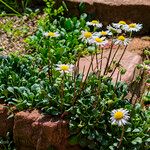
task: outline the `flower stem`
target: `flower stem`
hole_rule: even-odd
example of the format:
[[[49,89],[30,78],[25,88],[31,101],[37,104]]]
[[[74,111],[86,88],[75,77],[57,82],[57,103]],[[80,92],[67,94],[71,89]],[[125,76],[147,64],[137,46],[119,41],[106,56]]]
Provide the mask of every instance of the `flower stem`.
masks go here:
[[[115,84],[115,89],[116,89],[119,78],[120,73],[118,69],[118,71],[117,76]]]
[[[122,126],[122,131],[120,139],[120,141],[117,148],[119,149],[122,143],[124,135],[124,126]]]
[[[103,60],[103,48],[101,48],[101,54],[100,63],[100,67],[99,76],[97,77],[100,77],[102,72],[102,67],[103,63],[102,58]]]
[[[60,96],[61,100],[61,113],[63,113],[63,108],[64,102],[63,98],[64,100],[64,78],[65,72],[64,75],[62,77],[61,92],[61,98]]]
[[[50,56],[51,58],[50,54],[50,50],[48,49],[49,50],[48,55],[48,70],[49,82],[51,82],[51,60]]]
[[[113,42],[112,40],[111,45],[109,55],[107,61],[104,72],[104,76],[106,74],[108,67],[111,55],[113,47]]]
[[[97,70],[95,71],[98,71],[98,55],[97,50],[97,46],[95,44],[95,54],[96,62],[96,66]]]
[[[112,64],[115,57],[120,47],[120,45],[119,45],[113,56],[109,65],[110,67],[111,65]],[[109,67],[108,66],[108,68],[109,68]]]
[[[127,48],[127,47],[126,45],[121,56],[117,63],[118,64],[120,64],[121,59],[122,61],[122,57],[123,57],[125,52]],[[113,71],[111,75],[109,76],[112,77],[112,75],[113,75],[117,68],[117,66],[116,66]]]

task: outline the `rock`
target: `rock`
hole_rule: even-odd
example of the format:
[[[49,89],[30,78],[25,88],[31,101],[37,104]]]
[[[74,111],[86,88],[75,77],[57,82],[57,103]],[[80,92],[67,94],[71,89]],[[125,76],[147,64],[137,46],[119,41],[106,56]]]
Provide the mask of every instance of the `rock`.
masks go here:
[[[126,70],[126,72],[123,76],[122,74],[121,81],[128,83],[131,83],[135,77],[135,74],[137,77],[138,71],[134,68],[136,68],[136,65],[142,62],[142,60],[141,56],[134,53],[129,52],[127,51],[124,56],[121,62],[121,64]],[[118,71],[117,69],[113,76],[113,80],[116,80],[117,79],[117,75]],[[121,54],[118,54],[118,58],[119,56]]]
[[[4,105],[0,104],[0,137],[1,137],[5,138],[7,134],[8,131],[11,135],[12,134],[13,128],[13,117],[12,117],[8,119],[8,118],[10,114],[8,108],[7,109],[6,105],[2,104]]]
[[[127,49],[128,51],[138,53],[140,55],[141,55],[144,49],[149,48],[150,50],[150,40],[148,40],[148,37],[142,37],[140,38],[133,38],[132,42],[130,42]]]
[[[41,115],[37,112],[39,111],[33,111],[32,113],[28,112],[20,112],[15,115],[14,126],[13,132],[14,134],[13,136],[16,147],[18,150],[22,150],[26,148],[26,149],[30,150],[35,149],[35,146],[37,142],[37,138],[34,137],[38,137],[39,131],[33,130],[32,123],[37,120],[40,116]]]
[[[16,114],[14,124],[14,140],[17,150],[48,150],[48,148],[52,148],[58,150],[79,150],[78,146],[73,146],[73,147],[68,144],[67,139],[69,136],[68,123],[65,121],[58,118],[55,118],[48,115],[43,115],[37,110],[35,110],[30,112],[28,111],[24,112],[20,112]]]
[[[107,25],[113,22],[117,22],[121,20],[123,20],[129,23],[135,22],[136,23],[141,23],[143,24],[143,28],[140,34],[149,34],[150,32],[150,25],[149,21],[150,15],[150,1],[148,0],[82,0],[83,1],[81,2],[85,2],[85,12],[88,14],[104,23],[104,25]],[[79,4],[81,1],[81,0],[65,0],[66,3],[69,10],[69,15],[70,13],[73,15],[78,15],[78,17],[80,13]]]
[[[132,78],[134,75],[135,66],[140,63],[142,62],[142,60],[141,56],[143,52],[144,49],[150,49],[150,41],[146,39],[146,40],[142,38],[133,38],[131,42],[129,44],[125,53],[124,57],[122,59],[121,64],[127,71],[125,75],[124,76],[123,75],[121,80],[130,83],[132,79]],[[89,64],[90,66],[91,57],[89,56],[87,57],[81,58],[80,63],[80,74],[83,70],[83,69],[85,65],[84,79],[88,70]],[[106,65],[106,58],[108,57],[110,46],[108,46],[104,51],[102,63],[102,71]],[[115,58],[117,61],[120,56],[121,56],[123,49],[121,48],[118,52]],[[114,82],[117,76],[117,70],[113,76],[113,80]],[[96,67],[96,60],[94,57],[93,68],[95,69]],[[118,47],[114,47],[113,50],[113,54],[116,49]],[[98,55],[99,62],[100,60],[101,55]],[[90,70],[91,73],[92,69],[92,67]],[[97,70],[93,70],[95,71]]]
[[[129,50],[130,48],[130,46],[129,46],[126,51],[122,58],[121,62],[120,63],[122,67],[126,69],[126,73],[125,74],[121,76],[121,81],[128,83],[131,83],[132,79],[134,78],[136,65],[142,62],[142,57],[136,53]],[[88,71],[88,69],[91,63],[91,56],[86,56],[88,57],[81,58],[79,64],[79,72],[82,73],[84,68],[85,68],[84,75],[83,79],[85,79]],[[100,63],[102,62],[102,67],[101,75],[103,75],[104,71],[104,69],[106,66],[107,59],[110,51],[109,49],[105,49],[104,51],[103,49],[103,57],[102,61],[101,60],[101,54],[98,54],[97,59],[98,57],[98,66],[100,66]],[[97,70],[97,67],[96,56],[94,56],[93,63],[91,66],[90,71],[91,72],[96,72]],[[121,48],[117,53],[114,59],[114,60],[118,61],[120,58],[123,52],[123,48]],[[114,82],[116,81],[118,73],[118,69],[117,68],[112,77]],[[111,62],[113,56],[115,52],[117,47],[114,47],[112,51],[112,54],[109,62]],[[112,74],[110,73],[107,75],[109,76]],[[98,67],[99,70],[100,68],[101,67]]]

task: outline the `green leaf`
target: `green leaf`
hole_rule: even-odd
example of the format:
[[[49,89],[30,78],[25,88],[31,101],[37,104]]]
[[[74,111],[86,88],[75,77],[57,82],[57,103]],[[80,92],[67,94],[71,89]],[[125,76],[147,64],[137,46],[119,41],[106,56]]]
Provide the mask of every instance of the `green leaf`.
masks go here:
[[[81,114],[81,112],[79,108],[77,108],[77,114]]]
[[[67,19],[65,22],[65,25],[66,29],[70,30],[73,26],[71,19]]]
[[[131,143],[134,145],[139,144],[137,143],[141,144],[142,142],[142,138],[138,137],[134,139]]]
[[[109,148],[110,150],[114,150],[115,148],[113,146],[109,146]]]
[[[70,136],[68,140],[69,144],[74,145],[78,144],[79,143],[79,139],[77,135],[72,135],[71,138]]]
[[[12,114],[8,116],[7,119],[10,119],[14,117],[14,114]]]
[[[137,133],[141,131],[137,128],[135,128],[132,132]]]
[[[12,93],[14,94],[14,88],[12,87],[8,87],[7,90]]]
[[[108,133],[106,134],[110,137],[112,137],[112,134]]]
[[[0,49],[0,51],[3,51],[4,50],[1,46]]]
[[[118,143],[113,143],[113,146],[116,147],[117,147]]]
[[[131,132],[131,128],[129,128],[131,127],[127,128],[126,132]]]
[[[149,138],[145,140],[147,141],[145,142],[150,142],[150,138]]]

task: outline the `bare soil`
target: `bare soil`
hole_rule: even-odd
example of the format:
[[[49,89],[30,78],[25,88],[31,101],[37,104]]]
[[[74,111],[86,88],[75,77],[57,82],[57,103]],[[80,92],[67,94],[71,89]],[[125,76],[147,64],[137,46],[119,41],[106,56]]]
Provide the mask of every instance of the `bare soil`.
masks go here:
[[[31,17],[24,16],[20,18],[16,16],[12,17],[1,17],[0,20],[0,55],[7,55],[12,52],[14,52],[25,53],[26,51],[25,46],[26,48],[25,38],[29,36],[34,34],[36,32],[37,28],[37,24],[38,20],[41,16],[39,14],[38,16],[30,18]]]

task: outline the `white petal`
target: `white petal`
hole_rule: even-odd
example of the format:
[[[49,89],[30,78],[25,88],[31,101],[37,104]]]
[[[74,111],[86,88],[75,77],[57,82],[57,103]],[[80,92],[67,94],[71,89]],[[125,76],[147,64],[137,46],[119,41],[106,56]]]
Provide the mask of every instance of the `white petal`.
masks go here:
[[[122,125],[122,121],[120,119],[118,122],[119,127],[120,126]]]

